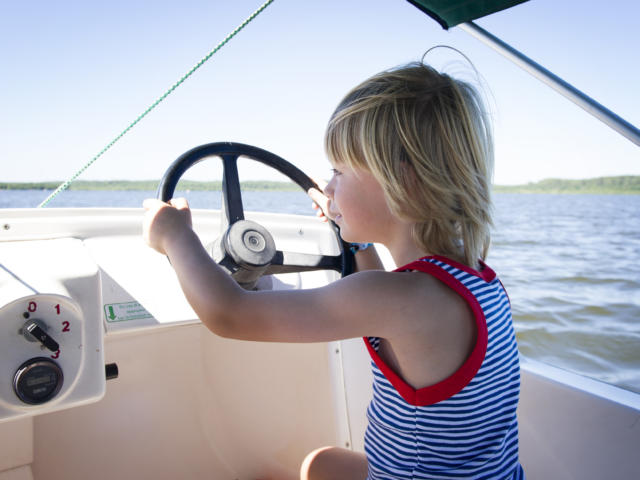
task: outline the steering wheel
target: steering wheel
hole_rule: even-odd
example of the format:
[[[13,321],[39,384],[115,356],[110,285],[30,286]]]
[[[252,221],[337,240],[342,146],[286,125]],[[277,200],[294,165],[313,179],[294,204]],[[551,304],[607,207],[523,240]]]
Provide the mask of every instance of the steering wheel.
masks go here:
[[[261,276],[273,274],[322,270],[334,270],[341,273],[343,277],[353,272],[354,259],[353,254],[339,235],[339,229],[333,222],[329,222],[339,248],[340,254],[335,256],[284,252],[276,249],[273,238],[266,228],[256,222],[244,219],[244,211],[238,174],[237,161],[240,156],[249,158],[276,169],[297,184],[306,192],[312,187],[320,190],[316,183],[295,166],[276,155],[260,148],[239,143],[225,142],[218,142],[198,146],[183,154],[171,164],[160,181],[157,192],[157,197],[166,202],[172,198],[178,181],[187,170],[207,157],[216,156],[223,161],[223,179],[222,184],[223,198],[222,211],[226,229],[218,239],[214,241],[210,252],[214,260],[222,267],[245,289],[253,289]]]

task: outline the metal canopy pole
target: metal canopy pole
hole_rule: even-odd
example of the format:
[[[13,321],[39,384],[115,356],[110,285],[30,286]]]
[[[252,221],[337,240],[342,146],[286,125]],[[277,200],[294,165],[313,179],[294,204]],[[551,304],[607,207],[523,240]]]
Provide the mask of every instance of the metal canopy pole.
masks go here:
[[[640,130],[605,107],[543,67],[482,28],[472,22],[466,22],[458,25],[458,26],[485,43],[502,55],[561,94],[610,127],[636,144],[640,146]]]

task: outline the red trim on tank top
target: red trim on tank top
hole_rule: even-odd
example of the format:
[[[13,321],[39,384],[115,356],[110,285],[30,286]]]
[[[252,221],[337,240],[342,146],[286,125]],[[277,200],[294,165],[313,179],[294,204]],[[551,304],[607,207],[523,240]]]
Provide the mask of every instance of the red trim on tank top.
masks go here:
[[[470,355],[460,368],[449,377],[435,384],[418,389],[415,389],[410,385],[388,366],[371,345],[367,337],[363,339],[372,359],[387,379],[407,403],[416,406],[425,406],[434,404],[450,398],[465,388],[477,373],[485,358],[488,341],[488,335],[485,315],[477,299],[460,281],[437,265],[423,260],[428,259],[436,259],[480,278],[488,282],[495,278],[495,272],[482,262],[483,270],[480,272],[441,256],[429,256],[411,263],[395,270],[396,271],[416,270],[430,274],[451,288],[464,298],[472,310],[477,328],[477,336],[476,343]]]
[[[422,257],[418,262],[428,259],[435,259],[470,274],[480,278],[487,282],[493,281],[497,274],[487,265],[482,260],[478,260],[483,270],[478,271],[460,263],[443,256],[437,255]],[[407,270],[407,265],[396,270],[397,271]],[[412,264],[417,262],[412,262]]]

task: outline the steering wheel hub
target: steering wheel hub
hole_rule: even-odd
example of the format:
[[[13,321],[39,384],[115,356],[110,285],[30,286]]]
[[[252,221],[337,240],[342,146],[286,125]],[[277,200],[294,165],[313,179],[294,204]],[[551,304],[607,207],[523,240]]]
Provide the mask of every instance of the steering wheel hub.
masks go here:
[[[274,259],[276,252],[275,243],[272,236],[264,227],[257,223],[249,220],[240,220],[233,224],[229,229],[224,239],[225,245],[225,249],[235,262],[247,268],[255,268],[264,267],[270,264]]]

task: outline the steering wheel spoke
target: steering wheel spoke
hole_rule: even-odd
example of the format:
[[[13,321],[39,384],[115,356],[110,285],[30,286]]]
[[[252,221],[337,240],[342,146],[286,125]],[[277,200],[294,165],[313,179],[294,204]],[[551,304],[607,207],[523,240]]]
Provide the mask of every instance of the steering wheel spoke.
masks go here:
[[[237,165],[238,155],[234,154],[222,154],[223,170],[223,179],[222,188],[224,193],[223,198],[222,207],[227,226],[230,226],[240,220],[244,220],[244,211],[240,184]]]
[[[333,256],[329,255],[311,254],[277,251],[271,263],[267,269],[266,274],[290,273],[311,271],[324,270],[334,270],[338,272],[342,272],[342,259],[341,255]]]

